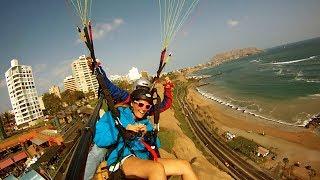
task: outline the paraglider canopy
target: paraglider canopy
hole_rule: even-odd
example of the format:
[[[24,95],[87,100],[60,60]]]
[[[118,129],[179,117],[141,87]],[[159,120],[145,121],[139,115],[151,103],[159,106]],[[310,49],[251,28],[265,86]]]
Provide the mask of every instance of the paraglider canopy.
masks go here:
[[[78,18],[76,19],[80,20],[80,23],[76,23],[77,25],[77,29],[79,33],[80,39],[81,40],[86,43],[86,44],[91,52],[93,49],[94,48],[88,46],[93,46],[92,39],[93,41],[93,36],[92,32],[90,19],[91,15],[91,12],[92,0],[66,0],[67,3],[74,13],[74,15],[78,16]]]
[[[189,16],[192,11],[196,6],[199,2],[199,0],[158,0],[159,4],[160,14],[161,36],[162,45],[162,49],[160,57],[160,62],[156,77],[159,78],[160,74],[164,67],[171,57],[172,53],[166,53],[168,52],[168,48],[170,44],[174,39],[177,33]]]
[[[173,40],[176,34],[182,26],[183,24],[187,19],[192,11],[196,6],[198,4],[199,0],[158,0],[159,2],[160,14],[161,34],[162,44],[162,49],[167,49],[167,48]]]

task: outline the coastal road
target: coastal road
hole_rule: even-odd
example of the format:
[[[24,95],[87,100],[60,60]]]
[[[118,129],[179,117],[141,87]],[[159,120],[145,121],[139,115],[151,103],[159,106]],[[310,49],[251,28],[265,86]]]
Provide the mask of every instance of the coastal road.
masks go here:
[[[244,160],[239,156],[230,148],[227,145],[227,144],[220,140],[218,136],[210,132],[201,121],[199,121],[193,110],[189,105],[182,97],[178,98],[178,102],[183,109],[186,115],[190,125],[197,137],[203,142],[210,152],[212,152],[215,156],[221,163],[225,165],[232,177],[236,179],[246,179],[269,180],[274,179],[270,175],[258,169]],[[180,93],[183,94],[185,93]]]

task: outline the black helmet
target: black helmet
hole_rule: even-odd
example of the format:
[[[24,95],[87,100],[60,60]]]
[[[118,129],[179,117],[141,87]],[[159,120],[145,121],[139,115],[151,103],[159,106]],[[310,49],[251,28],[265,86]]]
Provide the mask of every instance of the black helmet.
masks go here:
[[[139,88],[141,89],[137,89],[133,91],[130,95],[132,101],[139,100],[144,100],[151,104],[153,104],[153,99],[151,94],[150,91],[146,90],[147,89],[143,89]]]

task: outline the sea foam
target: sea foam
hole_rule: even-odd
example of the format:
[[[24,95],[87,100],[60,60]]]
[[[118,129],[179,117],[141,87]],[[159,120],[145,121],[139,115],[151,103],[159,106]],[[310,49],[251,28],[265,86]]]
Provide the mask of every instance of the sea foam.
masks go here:
[[[279,65],[290,64],[304,61],[311,60],[317,57],[318,56],[313,56],[306,58],[302,59],[289,61],[280,62],[276,62],[270,63],[274,65]]]
[[[244,113],[249,114],[253,116],[258,117],[265,120],[273,122],[290,126],[303,127],[311,121],[311,119],[304,120],[301,124],[301,121],[298,121],[294,123],[290,123],[284,122],[280,120],[267,117],[261,115],[253,112],[249,110],[242,107],[240,107],[225,101],[217,97],[216,97],[212,94],[200,89],[201,88],[196,88],[197,92],[199,93],[206,98],[209,99],[213,100],[221,104],[236,110],[238,111],[242,111]]]

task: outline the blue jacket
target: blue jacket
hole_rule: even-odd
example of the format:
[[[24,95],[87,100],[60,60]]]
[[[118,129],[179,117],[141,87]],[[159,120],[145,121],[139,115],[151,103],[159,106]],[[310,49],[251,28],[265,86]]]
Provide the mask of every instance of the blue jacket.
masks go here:
[[[128,156],[128,155],[132,154],[129,148],[125,146],[123,153],[119,159],[118,156],[119,152],[124,145],[123,139],[122,138],[117,142],[118,130],[115,126],[114,120],[111,115],[110,110],[104,114],[96,124],[96,129],[94,139],[95,144],[99,147],[104,147],[109,146],[115,143],[118,143],[116,147],[111,153],[107,160],[108,167],[113,164],[118,160],[120,160],[124,157]],[[153,126],[149,120],[147,119],[140,120],[136,123],[132,110],[128,107],[118,107],[120,115],[120,121],[122,126],[126,128],[129,124],[133,124],[138,123],[146,125],[148,131],[153,131]],[[129,142],[131,149],[138,158],[145,159],[149,159],[149,153],[141,142],[138,136],[135,139]],[[160,147],[159,139],[157,139],[157,146]]]

